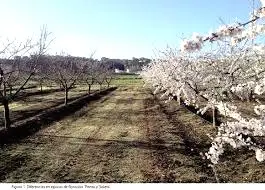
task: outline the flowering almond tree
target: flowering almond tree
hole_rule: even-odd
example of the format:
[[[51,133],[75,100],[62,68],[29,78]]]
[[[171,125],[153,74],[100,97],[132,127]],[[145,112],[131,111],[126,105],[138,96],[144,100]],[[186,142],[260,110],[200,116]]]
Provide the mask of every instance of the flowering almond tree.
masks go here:
[[[265,17],[265,2],[261,1],[262,7],[252,13],[251,18],[246,23],[237,23],[221,26],[214,32],[207,35],[200,35],[195,33],[191,38],[183,40],[180,46],[180,50],[167,49],[159,58],[154,60],[147,66],[143,69],[142,76],[145,80],[146,84],[150,84],[155,89],[154,93],[162,92],[164,96],[168,97],[169,101],[176,97],[178,101],[183,100],[185,104],[194,106],[198,108],[198,112],[205,113],[208,109],[212,109],[214,118],[215,109],[228,119],[219,126],[216,126],[218,131],[216,137],[212,138],[212,145],[206,155],[206,156],[213,164],[217,164],[220,156],[224,153],[226,144],[230,145],[234,148],[247,147],[251,150],[255,151],[257,161],[265,161],[265,150],[263,145],[256,142],[255,137],[265,137],[265,106],[258,101],[257,97],[265,92],[265,46],[258,39],[265,34],[265,26],[262,21]],[[246,101],[250,101],[257,100],[253,112],[258,116],[254,118],[246,118],[242,116],[235,103],[235,99]],[[209,43],[212,47],[209,52],[206,47]]]

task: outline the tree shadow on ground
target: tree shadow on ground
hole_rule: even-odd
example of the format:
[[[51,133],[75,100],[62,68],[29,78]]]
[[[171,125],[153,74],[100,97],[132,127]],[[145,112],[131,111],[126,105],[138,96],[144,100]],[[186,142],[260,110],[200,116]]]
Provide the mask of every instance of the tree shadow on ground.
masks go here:
[[[116,90],[116,88],[111,88],[98,92],[91,95],[86,95],[80,98],[74,100],[67,105],[60,105],[43,111],[37,115],[34,116],[24,120],[14,123],[10,130],[6,131],[7,130],[1,130],[0,133],[0,144],[13,143],[18,141],[18,140],[34,133],[41,129],[41,128],[49,125],[54,122],[62,119],[67,116],[72,114],[88,104],[91,100],[92,101],[100,99],[106,95],[114,90]],[[30,114],[34,114],[34,112],[27,112]]]

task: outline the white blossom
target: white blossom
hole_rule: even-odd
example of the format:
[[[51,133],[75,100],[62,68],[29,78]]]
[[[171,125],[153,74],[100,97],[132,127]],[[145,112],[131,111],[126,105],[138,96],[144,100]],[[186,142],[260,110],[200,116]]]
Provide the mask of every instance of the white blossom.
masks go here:
[[[265,113],[265,105],[258,105],[254,107],[254,110],[257,115],[261,115]]]
[[[250,100],[256,95],[262,95],[265,91],[265,48],[264,44],[251,43],[256,39],[265,34],[265,25],[254,21],[249,24],[233,24],[220,26],[217,30],[205,36],[194,33],[190,39],[186,39],[181,42],[180,51],[169,49],[159,58],[152,61],[148,66],[144,67],[141,75],[145,81],[147,83],[154,87],[154,93],[162,93],[162,98],[168,97],[166,103],[172,100],[173,96],[177,96],[178,101],[183,100],[185,104],[192,105],[197,108],[199,112],[203,114],[209,109],[217,109],[222,116],[226,117],[227,121],[219,126],[216,136],[212,138],[212,145],[209,150],[205,155],[213,164],[217,164],[220,156],[225,152],[224,144],[227,144],[236,149],[242,147],[248,147],[250,151],[255,150],[257,161],[263,161],[265,153],[251,140],[255,137],[260,136],[265,136],[265,107],[258,100],[254,106],[253,113],[257,113],[257,118],[250,115],[247,119],[242,114],[237,106],[238,97],[242,101]],[[265,17],[265,8],[261,8],[253,14],[255,20]],[[207,41],[218,44],[210,51],[203,51],[203,47],[206,46]],[[265,2],[261,1],[263,7]]]
[[[255,153],[256,151],[256,158],[259,162],[263,162],[265,159],[265,151],[264,151],[260,149],[256,149]]]

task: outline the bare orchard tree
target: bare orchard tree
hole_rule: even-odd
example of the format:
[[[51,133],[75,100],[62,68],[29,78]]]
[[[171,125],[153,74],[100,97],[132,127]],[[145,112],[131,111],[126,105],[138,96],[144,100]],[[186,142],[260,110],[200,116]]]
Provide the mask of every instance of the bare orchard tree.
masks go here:
[[[96,60],[94,60],[91,58],[85,61],[85,65],[83,69],[82,76],[81,80],[85,82],[88,86],[89,90],[88,88],[88,94],[92,93],[91,92],[91,88],[93,84],[94,85],[96,82],[97,75],[96,68]]]
[[[38,85],[40,89],[41,94],[43,91],[43,85],[45,82],[46,84],[48,80],[49,82],[49,60],[47,56],[41,56],[39,59],[39,63],[37,67],[36,72],[33,78],[34,81],[37,82]]]
[[[103,58],[98,65],[99,81],[100,82],[104,83],[104,81],[107,85],[107,87],[109,87],[111,82],[112,81],[115,67],[115,62],[113,61],[105,61]]]
[[[108,87],[111,80],[112,79],[108,78],[110,75],[110,70],[108,66],[101,62],[98,62],[95,67],[96,76],[96,80],[99,85],[100,85],[100,89],[102,89],[102,84],[103,86],[104,82],[107,82],[108,83]]]
[[[112,69],[107,69],[105,73],[106,74],[105,81],[107,84],[108,89],[109,87],[111,82],[114,76],[113,74],[114,74]]]
[[[9,91],[9,96],[12,96],[13,90],[16,90],[12,88],[20,85],[23,80],[24,76],[25,78],[25,73],[22,68],[27,58],[24,57],[23,59],[19,56],[17,56],[12,59],[2,59],[1,62],[1,68],[3,71],[4,69],[6,73],[5,76],[5,88],[0,90],[3,91]]]
[[[49,74],[51,79],[58,84],[63,87],[65,93],[64,104],[67,105],[68,103],[68,93],[71,88],[75,85],[77,81],[81,76],[84,66],[85,65],[83,60],[79,58],[68,56],[56,55],[58,56],[50,56],[49,67]]]
[[[0,64],[0,94],[1,102],[4,107],[4,120],[6,130],[10,129],[11,124],[10,115],[9,103],[16,98],[19,93],[25,86],[35,73],[37,65],[38,65],[40,56],[44,54],[47,49],[48,44],[47,42],[49,34],[45,27],[41,31],[40,39],[37,43],[33,44],[31,40],[27,40],[23,45],[22,43],[18,44],[14,42],[8,43],[0,50],[0,57],[1,55]],[[21,57],[21,56],[29,53],[30,57]],[[16,85],[16,89],[12,88]]]

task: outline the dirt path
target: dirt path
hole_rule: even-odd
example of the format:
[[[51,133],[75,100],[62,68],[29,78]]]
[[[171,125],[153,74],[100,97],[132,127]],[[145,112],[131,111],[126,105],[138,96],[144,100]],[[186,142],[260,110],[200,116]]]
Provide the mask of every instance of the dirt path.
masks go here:
[[[136,87],[129,87],[116,90],[98,101],[94,102],[71,116],[59,121],[16,144],[4,146],[0,150],[0,182],[86,182],[90,183],[95,182],[214,182],[213,176],[208,167],[204,165],[197,149],[198,144],[194,143],[195,139],[189,138],[189,134],[185,131],[185,126],[181,124],[182,120],[193,119],[189,114],[185,113],[181,109],[177,114],[182,114],[176,122],[165,109],[155,101],[153,96],[147,93],[144,89]],[[201,121],[196,121],[196,125],[206,125]]]

